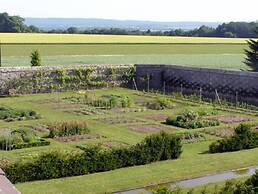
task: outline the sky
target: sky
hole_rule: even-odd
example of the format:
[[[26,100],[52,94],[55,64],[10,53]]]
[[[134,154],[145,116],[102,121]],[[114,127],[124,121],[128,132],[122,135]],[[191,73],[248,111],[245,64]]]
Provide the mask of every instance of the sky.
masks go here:
[[[215,22],[244,21],[254,21],[258,20],[258,0],[0,0],[0,12],[7,12],[12,15],[19,15],[23,17],[42,17],[47,18],[51,17],[74,18],[102,18],[109,19],[132,20],[172,21],[211,21]]]

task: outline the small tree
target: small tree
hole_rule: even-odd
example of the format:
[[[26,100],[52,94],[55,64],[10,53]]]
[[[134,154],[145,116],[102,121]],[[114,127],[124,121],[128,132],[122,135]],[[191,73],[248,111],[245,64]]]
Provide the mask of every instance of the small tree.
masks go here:
[[[251,39],[247,42],[249,47],[248,51],[246,48],[245,52],[246,56],[245,61],[244,63],[250,67],[251,67],[253,71],[258,71],[258,40],[253,40]],[[258,34],[258,26],[256,30],[257,36]]]
[[[31,65],[32,67],[37,66],[41,66],[41,58],[40,54],[38,50],[36,50],[32,52],[30,58],[31,56]]]

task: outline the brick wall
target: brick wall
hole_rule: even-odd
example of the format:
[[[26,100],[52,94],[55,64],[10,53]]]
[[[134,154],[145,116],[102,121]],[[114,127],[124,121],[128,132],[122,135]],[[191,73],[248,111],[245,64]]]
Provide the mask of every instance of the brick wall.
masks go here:
[[[194,94],[199,95],[201,91],[201,93],[204,97],[211,98],[215,98],[216,90],[220,97],[231,101],[246,102],[252,104],[258,105],[258,73],[253,72],[233,71],[214,69],[202,68],[198,68],[184,67],[172,65],[136,65],[136,70],[137,84],[139,88],[143,89],[147,89],[148,86],[146,77],[149,76],[149,85],[150,89],[161,90],[165,88],[167,92],[181,92],[185,94]]]

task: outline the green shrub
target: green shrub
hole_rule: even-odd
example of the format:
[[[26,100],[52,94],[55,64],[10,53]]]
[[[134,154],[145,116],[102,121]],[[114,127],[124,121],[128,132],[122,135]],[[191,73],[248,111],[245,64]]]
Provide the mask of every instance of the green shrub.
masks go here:
[[[162,132],[161,133],[152,135],[146,138],[141,142],[133,146],[126,148],[121,148],[103,149],[99,146],[82,148],[82,152],[69,152],[65,153],[61,152],[51,152],[42,154],[32,160],[25,162],[17,162],[13,164],[8,164],[2,168],[8,177],[13,183],[47,179],[72,176],[81,175],[91,173],[107,171],[124,167],[140,165],[162,160],[177,159],[182,152],[182,147],[180,137]]]
[[[35,111],[29,110],[23,110],[15,109],[8,107],[0,107],[0,120],[3,120],[7,122],[16,121],[26,120],[33,119],[39,119],[40,117]]]
[[[100,97],[98,97],[94,95],[89,93],[85,93],[84,96],[75,96],[77,97],[64,98],[74,103],[83,104],[99,108],[111,109],[112,108],[125,108],[132,107],[133,103],[133,99],[131,97],[123,95],[104,95]]]
[[[32,52],[30,58],[31,56],[31,64],[32,68],[34,66],[41,66],[41,56],[38,50],[36,50]]]
[[[189,129],[193,129],[212,126],[217,126],[221,123],[218,122],[220,121],[214,120],[203,119],[197,112],[189,111],[191,112],[186,112],[181,115],[177,116],[176,118],[172,117],[168,117],[166,120],[166,124]]]
[[[41,138],[37,135],[37,134],[29,129],[18,129],[13,131],[12,131],[10,135],[8,136],[4,136],[0,137],[0,149],[5,150],[21,149],[24,148],[35,147],[48,145],[51,143]]]
[[[61,122],[48,125],[49,131],[49,136],[50,138],[59,137],[69,136],[76,135],[80,135],[89,133],[91,131],[89,131],[87,123],[82,121],[68,121],[66,122]]]
[[[163,97],[157,97],[154,102],[148,102],[146,105],[148,109],[157,110],[162,110],[166,108],[170,108],[169,109],[174,107],[174,105],[169,98]]]
[[[240,124],[235,130],[235,135],[232,137],[224,139],[222,139],[212,143],[209,147],[209,151],[212,153],[226,152],[242,150],[243,149],[251,149],[257,147],[258,147],[258,134],[257,132],[253,132],[250,126],[245,124]]]

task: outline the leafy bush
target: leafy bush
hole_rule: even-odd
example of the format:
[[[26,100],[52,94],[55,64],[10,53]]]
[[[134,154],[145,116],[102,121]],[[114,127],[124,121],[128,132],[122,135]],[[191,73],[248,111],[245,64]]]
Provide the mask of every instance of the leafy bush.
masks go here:
[[[21,149],[24,148],[42,146],[48,145],[51,143],[41,138],[36,134],[36,133],[28,129],[18,129],[13,131],[12,131],[10,135],[8,136],[4,136],[0,137],[0,149],[5,150]]]
[[[133,100],[131,97],[123,95],[104,95],[100,97],[98,97],[94,95],[89,93],[85,93],[84,96],[79,96],[67,98],[65,98],[74,103],[83,104],[99,108],[109,109],[114,108],[124,108],[131,107],[133,104]]]
[[[33,119],[38,119],[41,117],[34,111],[28,110],[24,110],[14,109],[7,107],[0,107],[0,120],[3,120],[7,122],[16,121],[26,120]]]
[[[258,147],[258,134],[257,132],[253,132],[250,126],[245,124],[240,124],[235,130],[235,135],[232,137],[224,139],[219,140],[213,143],[209,146],[209,151],[212,153],[227,152],[232,151],[236,151],[244,149],[251,149],[257,147]]]
[[[157,97],[154,102],[149,102],[146,104],[147,108],[154,110],[162,110],[166,108],[170,108],[169,109],[174,107],[174,105],[171,101],[170,99],[163,97]]]
[[[189,129],[193,129],[212,126],[217,126],[220,124],[219,121],[215,120],[211,120],[203,119],[200,114],[196,112],[190,111],[191,112],[186,112],[181,115],[177,116],[176,118],[172,117],[168,117],[166,120],[166,124],[175,126]]]
[[[80,121],[69,121],[65,122],[61,122],[48,125],[49,131],[50,131],[49,136],[50,138],[59,137],[67,136],[78,135],[86,134],[90,132],[88,128],[88,126],[86,122]]]
[[[107,171],[119,168],[137,165],[141,165],[161,160],[176,159],[179,157],[182,152],[182,147],[180,138],[171,134],[162,132],[148,137],[147,137],[141,142],[133,146],[126,148],[127,147],[119,148],[103,149],[99,146],[82,148],[83,152],[70,152],[66,153],[60,152],[51,152],[42,154],[32,160],[24,162],[18,162],[4,166],[3,168],[7,176],[13,183],[47,179],[80,175],[91,173]]]

